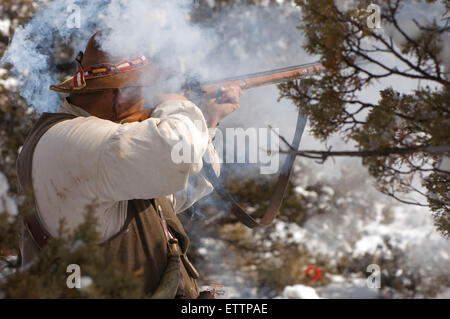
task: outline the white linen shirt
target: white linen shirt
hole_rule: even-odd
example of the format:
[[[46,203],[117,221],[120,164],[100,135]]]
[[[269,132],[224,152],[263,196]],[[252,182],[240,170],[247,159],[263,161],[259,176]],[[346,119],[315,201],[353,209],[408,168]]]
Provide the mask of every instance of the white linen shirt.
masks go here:
[[[211,141],[214,131],[209,134],[206,122],[200,109],[190,101],[180,100],[166,101],[154,109],[151,117],[141,122],[119,124],[93,116],[84,110],[63,100],[57,112],[75,114],[76,118],[60,122],[49,129],[40,139],[35,149],[32,166],[33,184],[39,217],[47,231],[53,236],[57,236],[62,217],[70,231],[83,223],[87,207],[92,208],[98,221],[98,229],[103,239],[107,239],[119,232],[126,220],[128,200],[157,198],[167,196],[171,199],[177,213],[181,212],[212,191],[212,186],[201,173],[202,163],[177,163],[171,159],[172,147],[178,143],[185,143],[192,146],[194,154],[201,157],[207,149],[214,158],[213,165],[217,176],[220,170],[218,158]]]

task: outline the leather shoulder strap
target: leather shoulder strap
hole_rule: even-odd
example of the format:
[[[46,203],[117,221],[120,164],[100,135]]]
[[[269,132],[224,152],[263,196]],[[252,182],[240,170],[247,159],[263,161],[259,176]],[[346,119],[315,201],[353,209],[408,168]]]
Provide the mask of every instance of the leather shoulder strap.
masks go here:
[[[65,113],[43,113],[41,116],[31,129],[26,138],[24,144],[16,162],[20,192],[26,195],[28,201],[30,201],[31,207],[35,207],[34,192],[32,182],[32,161],[35,148],[41,137],[54,125],[62,121],[72,119],[78,116]],[[23,216],[24,221],[37,245],[41,248],[46,242],[50,236],[42,226],[35,212],[34,213]]]
[[[298,149],[304,129],[306,125],[307,118],[302,115],[299,110],[294,137],[291,146],[292,147],[291,152],[287,155],[271,198],[267,208],[260,223],[258,222],[239,205],[228,192],[222,182],[216,175],[212,166],[206,158],[203,159],[203,171],[206,178],[213,186],[217,194],[224,200],[231,203],[231,212],[241,223],[250,228],[255,228],[270,225],[274,220],[282,203],[292,169],[296,156],[294,150]]]

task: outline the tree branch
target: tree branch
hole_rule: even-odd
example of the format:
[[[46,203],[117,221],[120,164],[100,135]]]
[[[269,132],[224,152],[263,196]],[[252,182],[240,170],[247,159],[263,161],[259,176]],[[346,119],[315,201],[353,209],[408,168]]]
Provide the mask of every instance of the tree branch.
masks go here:
[[[332,151],[330,150],[326,151],[308,150],[294,151],[292,146],[287,143],[286,139],[280,136],[280,138],[292,151],[280,151],[280,153],[293,153],[297,156],[320,159],[324,162],[328,157],[337,157],[335,156],[344,157],[342,156],[351,157],[362,157],[362,158],[378,156],[401,155],[416,153],[427,153],[440,154],[450,152],[450,144],[436,145],[428,145],[405,147],[400,148],[396,147],[388,148],[382,148],[374,150],[358,151]]]

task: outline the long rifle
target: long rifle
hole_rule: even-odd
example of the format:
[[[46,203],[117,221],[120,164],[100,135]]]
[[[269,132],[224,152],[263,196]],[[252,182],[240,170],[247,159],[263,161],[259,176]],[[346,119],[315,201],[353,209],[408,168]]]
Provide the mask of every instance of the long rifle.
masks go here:
[[[244,75],[242,76],[233,77],[207,82],[201,85],[204,91],[209,92],[224,86],[233,85],[238,85],[243,89],[249,89],[251,88],[269,85],[276,84],[292,80],[299,79],[309,76],[324,69],[321,63],[317,62],[276,69],[268,71]]]
[[[188,79],[182,88],[186,90],[189,98],[199,97],[205,94],[209,96],[220,95],[222,88],[232,85],[239,85],[243,90],[258,87],[276,84],[306,77],[323,70],[324,68],[321,63],[317,62],[276,69],[268,71],[249,74],[240,76],[232,77],[201,83],[195,79]],[[194,96],[190,95],[194,92]]]

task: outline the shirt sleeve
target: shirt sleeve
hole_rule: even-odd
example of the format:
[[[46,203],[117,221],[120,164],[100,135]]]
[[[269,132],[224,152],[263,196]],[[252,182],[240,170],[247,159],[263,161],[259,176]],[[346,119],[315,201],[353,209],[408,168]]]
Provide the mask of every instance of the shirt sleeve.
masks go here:
[[[96,192],[101,199],[118,201],[122,200],[156,198],[170,195],[186,188],[189,178],[199,173],[202,167],[201,158],[207,149],[209,137],[206,122],[200,109],[190,101],[181,100],[177,101],[171,100],[163,103],[154,109],[151,118],[141,122],[136,122],[117,125],[103,143],[98,165],[98,173]]]
[[[209,181],[206,178],[202,170],[195,174],[194,174],[189,177],[188,184],[186,188],[174,194],[172,200],[173,200],[174,208],[176,213],[180,213],[184,211],[190,207],[196,202],[209,194],[213,191],[213,187]],[[208,145],[208,149],[206,153],[211,164],[217,176],[221,175],[220,174],[220,161],[217,153],[212,142],[212,139],[215,133],[215,129],[210,129],[210,137]]]

